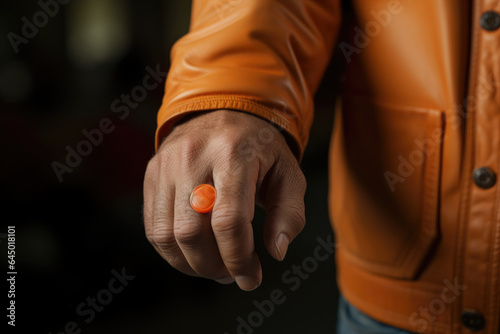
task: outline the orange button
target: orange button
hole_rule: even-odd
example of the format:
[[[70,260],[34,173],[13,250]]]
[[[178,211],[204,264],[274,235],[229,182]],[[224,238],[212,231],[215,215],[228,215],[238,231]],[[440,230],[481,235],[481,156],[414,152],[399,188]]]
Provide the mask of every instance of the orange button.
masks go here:
[[[212,186],[208,184],[203,184],[196,187],[191,194],[190,199],[190,204],[194,210],[200,213],[206,213],[212,210],[215,202],[216,196],[216,189]]]

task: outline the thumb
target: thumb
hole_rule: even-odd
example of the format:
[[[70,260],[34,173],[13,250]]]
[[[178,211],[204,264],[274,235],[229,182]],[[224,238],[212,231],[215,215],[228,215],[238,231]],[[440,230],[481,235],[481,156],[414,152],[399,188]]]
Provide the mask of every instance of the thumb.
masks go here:
[[[304,198],[306,187],[306,180],[295,159],[291,159],[290,163],[278,160],[268,173],[266,188],[262,194],[264,198],[263,202],[267,215],[264,228],[264,239],[265,245],[269,253],[277,260],[283,260],[286,254],[289,244],[301,231],[305,225],[305,211]]]

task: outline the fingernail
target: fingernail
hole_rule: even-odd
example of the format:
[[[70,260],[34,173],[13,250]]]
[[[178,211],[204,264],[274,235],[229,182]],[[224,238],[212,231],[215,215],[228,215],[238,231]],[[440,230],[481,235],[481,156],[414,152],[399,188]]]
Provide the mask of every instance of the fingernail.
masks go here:
[[[260,285],[259,281],[251,277],[247,276],[236,276],[234,277],[236,281],[236,282],[241,289],[245,291],[250,291],[254,290]]]
[[[215,281],[221,284],[225,284],[226,285],[231,284],[235,281],[233,277],[230,276],[222,279],[216,279]]]
[[[287,235],[283,233],[281,233],[276,240],[276,245],[277,251],[279,255],[279,259],[281,262],[284,258],[287,252],[287,251],[290,241]]]

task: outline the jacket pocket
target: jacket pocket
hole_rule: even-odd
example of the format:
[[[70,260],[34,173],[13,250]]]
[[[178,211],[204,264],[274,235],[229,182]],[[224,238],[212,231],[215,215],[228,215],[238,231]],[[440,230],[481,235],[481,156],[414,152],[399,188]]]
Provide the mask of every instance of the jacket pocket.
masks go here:
[[[375,101],[362,97],[351,96],[343,99],[342,113],[338,113],[331,154],[331,212],[338,244],[342,247],[343,253],[353,264],[371,272],[396,278],[411,279],[417,275],[438,239],[439,180],[444,129],[444,113],[438,110],[396,106]]]

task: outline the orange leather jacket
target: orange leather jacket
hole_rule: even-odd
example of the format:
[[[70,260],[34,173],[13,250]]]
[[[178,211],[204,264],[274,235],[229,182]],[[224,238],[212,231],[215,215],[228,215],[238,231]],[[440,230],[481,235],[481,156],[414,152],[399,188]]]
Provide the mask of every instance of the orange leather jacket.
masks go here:
[[[354,13],[350,38],[337,44],[347,61],[343,90],[336,116],[330,155],[330,210],[337,241],[338,284],[346,299],[373,318],[413,332],[436,333],[499,333],[500,304],[500,190],[496,178],[500,163],[500,2],[492,0],[460,1],[440,0],[350,0],[349,5]],[[342,14],[338,0],[193,0],[191,31],[174,45],[164,101],[158,116],[157,145],[183,115],[202,110],[235,109],[265,118],[283,128],[292,139],[291,146],[299,160],[306,145],[313,116],[313,98],[335,44]]]

